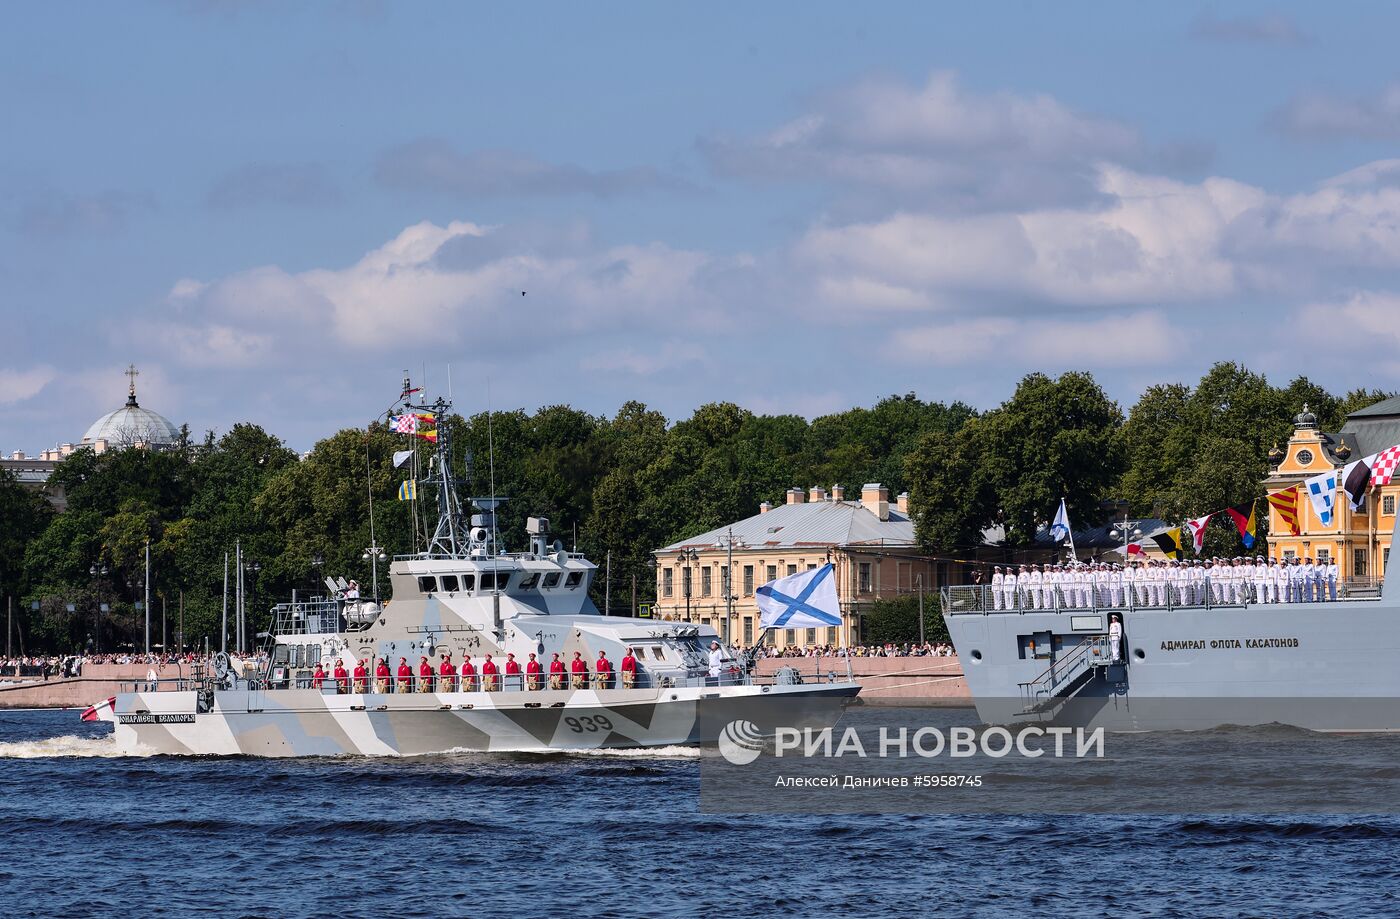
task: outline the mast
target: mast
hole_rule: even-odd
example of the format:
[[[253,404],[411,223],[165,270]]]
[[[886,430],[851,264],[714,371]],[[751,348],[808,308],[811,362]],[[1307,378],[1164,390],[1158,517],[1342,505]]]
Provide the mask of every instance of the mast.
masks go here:
[[[438,521],[426,547],[429,556],[465,557],[471,541],[466,518],[457,490],[457,482],[451,463],[453,437],[450,427],[444,423],[452,403],[441,396],[433,402],[411,402],[406,394],[403,400],[404,411],[412,413],[432,413],[436,421],[437,436],[429,466],[432,480],[437,487]]]

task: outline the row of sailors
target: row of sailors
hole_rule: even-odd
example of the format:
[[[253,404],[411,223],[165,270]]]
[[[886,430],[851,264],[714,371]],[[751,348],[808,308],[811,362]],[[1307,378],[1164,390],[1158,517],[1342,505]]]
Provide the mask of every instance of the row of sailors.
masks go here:
[[[523,669],[510,652],[502,669],[489,653],[485,655],[479,672],[470,658],[464,660],[459,671],[450,653],[440,655],[440,664],[435,668],[426,656],[421,656],[416,677],[407,659],[400,656],[396,673],[391,674],[388,659],[356,662],[353,672],[347,671],[343,659],[337,659],[330,674],[318,663],[312,676],[312,688],[322,690],[327,681],[337,693],[370,692],[370,675],[373,671],[373,692],[381,694],[396,691],[400,693],[418,692],[497,691],[503,688],[523,688],[527,690],[557,689],[613,688],[613,666],[605,651],[600,651],[592,671],[580,652],[576,651],[567,667],[557,651],[548,665],[547,683],[544,667],[531,652]],[[623,689],[635,687],[639,667],[636,649],[630,649],[619,663]]]
[[[1291,559],[1237,558],[1229,559],[1215,558],[1203,560],[1130,562],[1129,566],[1098,562],[994,567],[991,582],[992,599],[995,610],[1110,607],[1127,605],[1148,606],[1258,603],[1309,602],[1337,599],[1338,565],[1328,559]]]

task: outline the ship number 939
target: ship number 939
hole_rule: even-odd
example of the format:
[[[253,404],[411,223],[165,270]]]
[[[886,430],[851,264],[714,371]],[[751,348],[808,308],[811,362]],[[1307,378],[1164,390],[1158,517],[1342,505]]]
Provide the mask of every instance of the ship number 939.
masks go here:
[[[572,732],[578,733],[604,731],[612,731],[613,723],[604,715],[593,716],[567,717],[563,720]]]

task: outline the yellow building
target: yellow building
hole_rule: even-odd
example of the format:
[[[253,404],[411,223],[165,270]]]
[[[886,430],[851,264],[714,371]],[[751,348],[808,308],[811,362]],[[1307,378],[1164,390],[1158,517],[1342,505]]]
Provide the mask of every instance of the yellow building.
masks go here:
[[[860,643],[860,619],[877,599],[924,591],[930,597],[949,579],[949,563],[925,556],[915,543],[907,492],[890,501],[887,487],[867,483],[858,501],[846,500],[843,487],[787,490],[785,505],[760,504],[759,514],[655,550],[658,594],[653,616],[709,624],[736,646],[751,647],[761,633],[754,589],[772,580],[833,562],[843,624],[820,629],[787,629],[770,632],[764,642],[782,647],[821,645],[852,646]]]
[[[1362,588],[1383,575],[1390,547],[1400,483],[1399,475],[1391,484],[1369,490],[1363,508],[1352,512],[1346,493],[1338,487],[1332,523],[1324,526],[1303,489],[1298,488],[1298,535],[1294,536],[1275,508],[1269,507],[1269,546],[1272,557],[1336,560],[1344,584]],[[1306,408],[1295,419],[1295,429],[1286,446],[1269,453],[1277,468],[1265,482],[1269,494],[1302,483],[1305,479],[1334,469],[1340,473],[1347,464],[1400,443],[1400,397],[1388,399],[1352,413],[1338,433],[1321,432],[1316,416]]]

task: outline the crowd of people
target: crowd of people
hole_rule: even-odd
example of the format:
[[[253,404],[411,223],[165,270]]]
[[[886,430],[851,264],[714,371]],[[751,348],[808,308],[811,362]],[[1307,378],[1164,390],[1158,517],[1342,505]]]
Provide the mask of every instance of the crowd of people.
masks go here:
[[[1278,558],[1250,557],[1133,561],[1125,565],[1102,562],[1081,562],[995,566],[989,583],[990,607],[994,610],[1084,608],[1136,606],[1151,607],[1259,603],[1265,604],[1317,602],[1338,599],[1339,566],[1332,559]]]
[[[642,669],[636,649],[628,649],[616,667],[603,650],[591,665],[579,651],[573,651],[571,661],[565,662],[559,652],[554,652],[549,662],[540,661],[536,653],[530,652],[523,665],[512,652],[506,653],[504,662],[497,662],[491,654],[485,654],[479,664],[469,657],[456,664],[451,653],[440,654],[437,665],[421,654],[416,668],[404,657],[399,657],[396,667],[388,657],[355,661],[353,667],[347,667],[343,658],[338,658],[330,666],[318,662],[309,680],[309,688],[340,693],[391,693],[522,690],[635,688]],[[291,675],[273,673],[273,683],[290,684]]]

